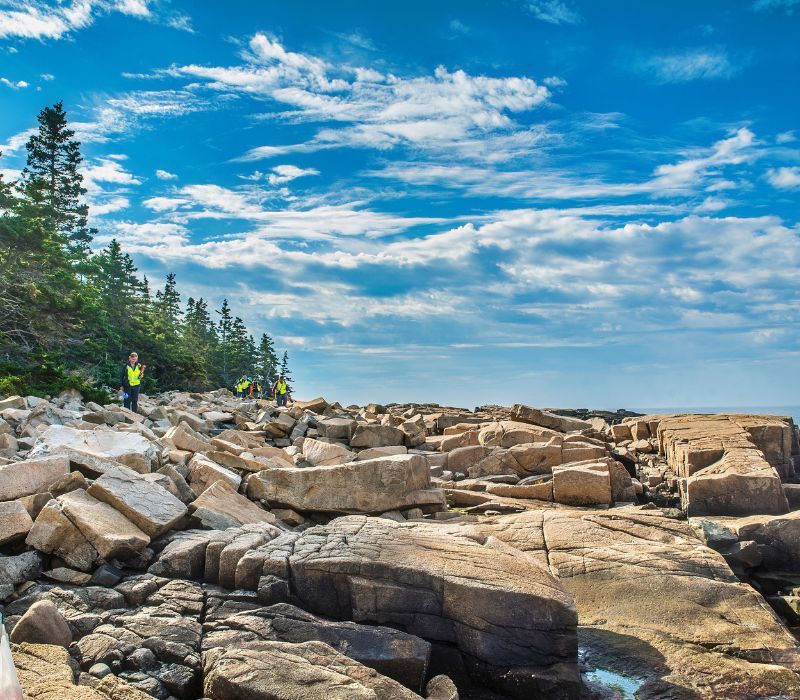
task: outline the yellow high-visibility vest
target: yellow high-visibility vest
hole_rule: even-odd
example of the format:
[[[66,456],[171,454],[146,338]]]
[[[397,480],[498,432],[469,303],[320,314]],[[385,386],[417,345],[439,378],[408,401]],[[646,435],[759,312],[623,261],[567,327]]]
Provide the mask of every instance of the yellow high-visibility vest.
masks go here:
[[[140,364],[136,364],[135,367],[131,367],[128,363],[127,368],[128,385],[132,387],[140,385],[141,379],[142,369]]]
[[[276,391],[277,393],[282,395],[287,393],[287,386],[285,382],[278,381],[276,384]]]

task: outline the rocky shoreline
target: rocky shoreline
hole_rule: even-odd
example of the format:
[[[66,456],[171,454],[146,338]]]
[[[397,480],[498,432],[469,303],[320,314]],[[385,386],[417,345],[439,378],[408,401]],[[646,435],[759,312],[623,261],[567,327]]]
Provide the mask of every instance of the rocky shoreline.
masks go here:
[[[619,698],[588,671],[597,666],[633,677],[640,698],[800,697],[800,646],[793,631],[800,622],[800,454],[797,428],[790,418],[748,415],[659,415],[487,405],[471,410],[426,404],[344,406],[320,398],[279,409],[267,401],[240,401],[222,390],[204,394],[176,393],[142,398],[138,415],[112,404],[100,407],[69,391],[56,398],[8,397],[0,400],[0,598],[21,682],[30,698],[233,700],[239,698]]]

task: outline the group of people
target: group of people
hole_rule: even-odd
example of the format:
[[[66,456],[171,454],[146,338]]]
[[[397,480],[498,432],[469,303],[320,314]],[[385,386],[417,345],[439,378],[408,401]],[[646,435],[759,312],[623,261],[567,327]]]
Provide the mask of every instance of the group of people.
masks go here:
[[[140,388],[144,377],[146,365],[140,363],[137,352],[132,352],[120,372],[120,386],[119,391],[124,407],[134,412],[138,410],[138,400]],[[243,375],[235,385],[236,396],[243,399],[248,398],[265,398],[263,394],[263,388],[259,380]],[[286,406],[291,397],[285,375],[281,374],[271,387],[268,397],[274,397],[278,406]]]
[[[264,398],[263,392],[263,388],[258,378],[253,379],[243,374],[235,385],[235,390],[236,396],[243,399],[254,398]],[[278,406],[285,406],[291,397],[287,383],[283,374],[280,374],[269,390],[268,398],[274,397],[277,402]]]

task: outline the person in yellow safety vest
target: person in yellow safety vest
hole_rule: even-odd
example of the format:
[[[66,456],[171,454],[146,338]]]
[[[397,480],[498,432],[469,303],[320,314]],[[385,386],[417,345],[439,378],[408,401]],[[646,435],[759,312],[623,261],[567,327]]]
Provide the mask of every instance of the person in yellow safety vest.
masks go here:
[[[287,400],[291,398],[291,397],[288,391],[288,386],[282,373],[272,387],[272,392],[276,399],[278,406],[286,406]]]
[[[236,393],[237,397],[241,398],[245,398],[247,390],[250,384],[250,382],[246,375],[242,375],[238,382],[236,386]]]
[[[140,388],[146,366],[138,362],[138,354],[135,352],[131,352],[127,363],[122,367],[120,377],[120,392],[122,396],[124,407],[134,412],[138,411],[138,400]]]

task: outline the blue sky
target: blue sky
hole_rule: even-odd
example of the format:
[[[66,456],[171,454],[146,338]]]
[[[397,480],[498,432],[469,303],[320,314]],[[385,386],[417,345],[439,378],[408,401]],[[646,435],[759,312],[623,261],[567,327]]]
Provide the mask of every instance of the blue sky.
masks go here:
[[[266,329],[290,353],[299,393],[353,401],[419,400],[464,405],[521,401],[539,406],[787,405],[800,403],[800,0],[680,1],[497,0],[449,2],[215,2],[179,0],[82,0],[55,2],[0,0],[0,169],[11,179],[23,164],[25,143],[40,108],[61,98],[84,146],[86,183],[100,246],[117,236],[155,287],[172,270],[186,295],[228,300],[256,334]]]

